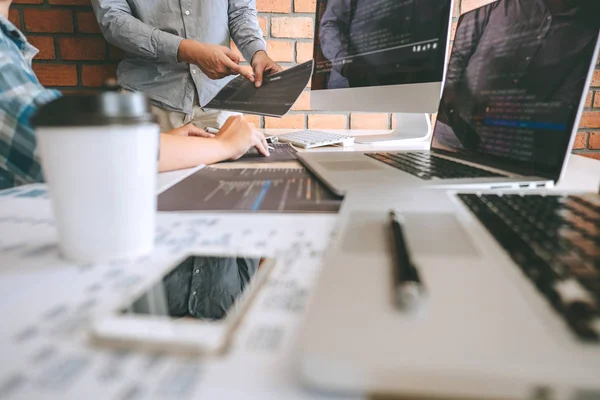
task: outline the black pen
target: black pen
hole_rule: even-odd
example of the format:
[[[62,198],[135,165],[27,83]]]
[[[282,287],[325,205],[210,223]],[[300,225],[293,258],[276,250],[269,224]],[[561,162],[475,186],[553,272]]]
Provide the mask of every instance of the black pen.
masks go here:
[[[392,246],[395,254],[394,261],[395,265],[394,272],[394,297],[398,307],[409,310],[413,310],[419,307],[425,294],[425,291],[420,279],[418,271],[414,264],[412,263],[403,232],[402,223],[395,211],[391,210],[389,213],[390,223],[393,240]]]

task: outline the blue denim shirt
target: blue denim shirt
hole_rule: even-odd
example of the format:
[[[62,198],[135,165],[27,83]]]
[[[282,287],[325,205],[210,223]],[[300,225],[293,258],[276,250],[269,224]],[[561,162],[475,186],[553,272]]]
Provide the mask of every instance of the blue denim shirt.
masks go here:
[[[197,91],[199,105],[206,105],[232,77],[212,81],[196,66],[178,62],[177,55],[180,42],[184,39],[191,39],[201,42],[229,47],[232,38],[246,59],[250,60],[255,53],[266,48],[258,22],[255,0],[92,0],[96,17],[106,40],[125,51],[125,57],[119,65],[117,73],[120,85],[129,90],[145,92],[158,105],[171,110],[191,114],[195,95]]]

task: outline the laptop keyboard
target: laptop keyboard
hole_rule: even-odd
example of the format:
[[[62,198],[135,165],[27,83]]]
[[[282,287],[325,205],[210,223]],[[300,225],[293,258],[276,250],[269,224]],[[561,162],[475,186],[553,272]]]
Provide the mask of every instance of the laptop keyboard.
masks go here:
[[[504,248],[524,273],[563,318],[575,334],[582,339],[598,343],[600,336],[600,195],[577,196],[507,195],[488,195],[460,194],[459,197]]]
[[[400,170],[404,171],[424,180],[430,180],[434,178],[445,179],[499,177],[505,176],[456,162],[428,153],[420,152],[379,152],[375,153],[365,154],[368,156]]]

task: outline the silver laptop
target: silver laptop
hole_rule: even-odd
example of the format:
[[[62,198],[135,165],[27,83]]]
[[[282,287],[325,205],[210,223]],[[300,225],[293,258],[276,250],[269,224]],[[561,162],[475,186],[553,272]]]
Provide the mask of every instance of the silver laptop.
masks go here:
[[[299,337],[297,360],[302,382],[310,388],[329,392],[403,394],[412,398],[596,400],[600,397],[600,194],[589,194],[564,196],[530,191],[499,195],[500,191],[487,194],[451,193],[429,190],[407,191],[384,190],[376,194],[363,192],[351,193],[346,197],[341,215],[340,231],[324,258],[324,266]],[[427,294],[419,313],[408,313],[397,308],[393,300],[393,265],[390,226],[387,218],[390,208],[402,215],[409,250]]]
[[[340,195],[353,188],[368,188],[374,185],[391,184],[405,187],[480,188],[529,188],[552,187],[562,176],[572,148],[598,54],[598,31],[592,17],[577,15],[557,9],[549,10],[545,0],[519,1],[501,0],[462,15],[459,20],[430,151],[314,153],[307,152],[299,154],[299,160]],[[516,17],[508,11],[516,7],[520,9]],[[555,1],[553,7],[561,7],[562,1]]]

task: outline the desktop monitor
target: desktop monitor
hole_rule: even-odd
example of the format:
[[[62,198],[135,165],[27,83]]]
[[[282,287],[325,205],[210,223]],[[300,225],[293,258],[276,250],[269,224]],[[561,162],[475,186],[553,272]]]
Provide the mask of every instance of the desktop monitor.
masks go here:
[[[311,108],[315,110],[408,113],[435,113],[439,105],[446,62],[452,6],[452,0],[317,0],[314,51],[315,66],[311,86]]]

